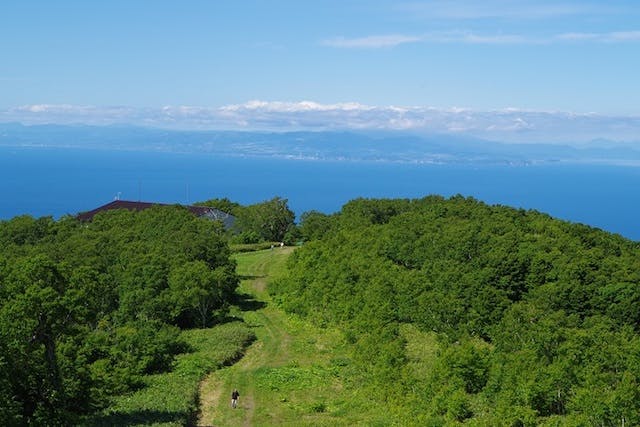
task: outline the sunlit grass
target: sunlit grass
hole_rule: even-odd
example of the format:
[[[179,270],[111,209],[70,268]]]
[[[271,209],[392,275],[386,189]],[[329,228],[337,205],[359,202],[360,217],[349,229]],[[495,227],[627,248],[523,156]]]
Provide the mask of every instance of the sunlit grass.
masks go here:
[[[201,391],[216,396],[212,407],[201,408],[209,416],[204,425],[317,426],[378,426],[411,425],[411,420],[398,416],[404,411],[393,402],[384,402],[371,396],[352,360],[352,349],[339,329],[319,328],[300,318],[286,314],[272,303],[266,289],[270,280],[286,272],[286,261],[293,248],[276,248],[259,251],[235,254],[238,273],[245,278],[239,291],[249,294],[264,305],[255,310],[244,311],[237,307],[232,308],[231,315],[243,320],[204,330],[183,331],[183,337],[196,351],[178,356],[173,372],[145,377],[146,387],[132,394],[120,397],[105,411],[89,420],[85,425],[135,425],[168,426],[195,425],[198,406],[198,384],[206,374],[210,373]],[[419,332],[408,325],[403,330],[412,369],[428,373],[438,346],[433,334]],[[239,409],[229,408],[228,396],[235,387],[241,392]],[[238,363],[230,364],[238,359],[253,334],[258,338]]]
[[[240,358],[245,348],[253,339],[253,333],[248,327],[238,321],[206,329],[188,330],[182,332],[182,337],[195,351],[179,355],[171,372],[144,377],[145,386],[136,392],[119,397],[103,412],[86,421],[86,425],[109,426],[121,425],[170,426],[183,426],[193,421],[198,408],[198,389],[200,380],[209,372],[231,363]]]
[[[394,425],[387,408],[370,398],[367,391],[359,387],[359,374],[355,369],[351,357],[351,349],[340,330],[320,328],[294,316],[287,315],[273,304],[266,290],[270,281],[286,272],[286,261],[293,248],[276,248],[255,252],[238,254],[234,256],[238,264],[237,273],[247,278],[240,288],[266,304],[262,309],[241,313],[247,324],[253,327],[258,338],[255,344],[238,364],[213,373],[210,382],[213,387],[224,390],[221,405],[211,409],[211,423],[215,425],[316,426]],[[236,411],[228,407],[227,396],[236,387],[241,393],[240,406]]]

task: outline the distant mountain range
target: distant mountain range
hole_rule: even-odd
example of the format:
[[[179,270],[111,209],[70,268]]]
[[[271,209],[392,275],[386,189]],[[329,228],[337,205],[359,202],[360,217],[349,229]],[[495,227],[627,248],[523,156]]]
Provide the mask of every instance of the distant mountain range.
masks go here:
[[[556,144],[525,144],[503,143],[465,136],[441,134],[420,135],[398,131],[306,131],[284,132],[248,131],[203,131],[171,130],[130,126],[50,125],[37,125],[27,126],[17,123],[0,123],[0,146],[147,151],[194,153],[224,156],[248,156],[333,161],[368,161],[447,164],[506,164],[521,165],[559,162],[640,165],[640,150],[630,143],[618,143],[606,140],[595,140],[590,143],[573,146]]]

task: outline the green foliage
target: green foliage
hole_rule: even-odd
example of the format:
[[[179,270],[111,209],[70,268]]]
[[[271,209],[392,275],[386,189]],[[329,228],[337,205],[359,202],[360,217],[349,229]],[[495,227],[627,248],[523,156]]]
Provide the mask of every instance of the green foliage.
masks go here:
[[[287,200],[279,197],[274,197],[273,199],[240,208],[236,213],[237,217],[236,226],[239,230],[240,234],[245,239],[256,236],[263,241],[283,241],[286,234],[294,223],[295,215],[288,207]],[[256,241],[241,241],[241,243],[256,243]]]
[[[460,381],[466,393],[479,393],[484,387],[488,379],[490,360],[489,361],[490,351],[487,346],[482,347],[465,339],[462,343],[457,343],[448,347],[441,358],[445,372],[453,379]]]
[[[144,375],[170,370],[176,355],[186,350],[176,326],[187,327],[212,324],[214,312],[224,308],[231,299],[238,282],[222,226],[216,222],[195,218],[186,208],[176,207],[155,208],[139,212],[111,211],[97,215],[91,223],[81,223],[69,216],[61,219],[20,217],[0,223],[0,330],[1,365],[7,368],[0,380],[0,415],[19,424],[71,425],[77,422],[79,416],[104,406],[116,394],[130,391],[142,385]]]
[[[286,245],[294,246],[300,243],[302,236],[300,229],[296,224],[290,224],[282,240]]]
[[[636,425],[640,404],[637,385],[640,381],[639,340],[640,251],[637,244],[589,227],[555,220],[537,212],[486,205],[460,195],[447,199],[432,196],[419,200],[355,200],[345,205],[340,213],[330,216],[311,212],[302,220],[300,230],[309,242],[290,256],[289,275],[271,284],[273,298],[287,310],[320,324],[341,326],[354,348],[354,359],[376,399],[390,401],[410,396],[412,414],[427,423],[474,422],[478,425],[558,425],[615,425],[625,419],[626,425]],[[426,358],[416,358],[410,335],[402,332],[405,324],[438,337],[436,349]]]
[[[52,217],[43,217],[36,219],[26,215],[15,217],[9,221],[3,222],[0,228],[0,246],[5,247],[9,245],[31,245],[36,243],[49,234],[54,224]]]
[[[311,405],[311,411],[317,413],[322,413],[326,412],[327,408],[326,403],[322,402],[318,402]]]
[[[460,422],[472,417],[473,415],[467,396],[464,392],[457,391],[448,397],[447,410],[447,415],[454,420]]]
[[[256,371],[255,376],[256,387],[273,391],[281,391],[302,390],[315,387],[331,379],[331,371],[321,367],[305,368],[294,366],[284,366],[286,367],[268,368],[261,368]]]
[[[234,237],[234,241],[240,242],[238,243],[242,244],[255,244],[261,242],[261,235],[257,232],[253,230],[247,230],[249,231],[244,231],[240,233]]]
[[[83,420],[81,425],[93,426],[134,425],[182,426],[191,424],[198,409],[198,386],[203,377],[211,371],[231,363],[239,358],[245,349],[256,337],[246,325],[237,322],[215,326],[211,329],[190,330],[182,332],[180,338],[193,350],[179,355],[175,358],[173,371],[161,374],[147,375],[140,377],[144,387],[132,393],[116,397],[114,403],[102,411]]]
[[[219,267],[212,271],[205,262],[197,260],[175,267],[169,274],[168,281],[170,300],[173,301],[172,308],[172,314],[174,318],[189,316],[197,318],[200,327],[206,327],[211,320],[211,314],[213,310],[221,308],[225,301],[229,301],[238,283],[236,274],[229,266]]]
[[[215,198],[217,199],[212,199],[202,202],[195,203],[194,205],[199,206],[206,206],[215,208],[223,212],[236,216],[241,211],[242,207],[238,202],[234,202],[227,198]]]
[[[230,244],[231,251],[235,253],[249,252],[262,251],[260,250],[270,249],[272,246],[275,247],[280,243],[277,242],[259,242],[261,243],[245,244]]]
[[[329,230],[331,226],[331,217],[320,212],[311,210],[302,214],[300,220],[300,231],[301,237],[306,241],[321,239]]]

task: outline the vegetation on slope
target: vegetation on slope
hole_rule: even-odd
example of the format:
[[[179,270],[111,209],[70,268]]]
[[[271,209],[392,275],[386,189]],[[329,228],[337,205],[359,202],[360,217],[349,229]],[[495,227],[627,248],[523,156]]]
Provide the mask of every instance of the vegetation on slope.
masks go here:
[[[361,388],[359,369],[352,363],[351,346],[346,342],[344,334],[336,328],[319,328],[295,316],[289,316],[273,304],[266,291],[273,281],[285,273],[285,261],[293,249],[287,247],[250,253],[237,254],[238,272],[244,278],[238,291],[247,295],[243,311],[230,313],[241,318],[256,332],[257,340],[238,363],[211,373],[201,387],[202,412],[198,425],[293,426],[326,426],[385,425],[392,423],[387,407],[371,399],[367,390]],[[229,407],[230,393],[236,387],[240,392],[240,402],[237,410]]]
[[[178,355],[170,372],[147,375],[143,377],[144,386],[135,392],[116,396],[108,407],[83,421],[81,425],[92,426],[139,426],[173,427],[193,425],[199,409],[199,383],[210,372],[235,362],[242,356],[247,345],[255,339],[255,334],[242,322],[231,322],[204,329],[194,329],[182,331],[181,338],[193,348],[191,352]]]
[[[234,294],[238,279],[221,224],[196,218],[183,207],[158,207],[140,212],[110,211],[97,215],[91,223],[81,223],[72,217],[62,219],[19,217],[0,223],[0,415],[5,425],[76,425],[82,416],[108,405],[113,397],[143,387],[147,375],[166,371],[172,368],[176,354],[191,351],[191,346],[181,337],[180,329],[212,325],[224,312]]]
[[[461,197],[431,197],[419,200],[353,200],[334,216],[309,211],[295,228],[285,200],[277,198],[254,206],[235,239],[263,241],[300,236],[308,242],[292,254],[285,273],[286,248],[231,255],[221,225],[197,219],[177,206],[138,212],[105,212],[87,225],[68,217],[58,221],[20,217],[0,223],[0,419],[7,425],[131,424],[178,425],[193,421],[198,378],[235,357],[253,335],[245,325],[232,323],[201,331],[189,328],[213,325],[230,316],[244,319],[259,338],[240,365],[214,372],[203,388],[203,415],[206,422],[270,425],[475,425],[479,426],[590,425],[640,425],[640,250],[637,243],[584,226],[558,221],[540,213],[487,205]],[[241,388],[241,410],[224,411],[232,386]],[[238,302],[236,260],[245,294]],[[275,224],[270,233],[257,233],[264,219]],[[287,316],[268,303],[274,300],[293,315]],[[265,293],[266,275],[277,278]]]
[[[640,252],[637,243],[585,226],[558,221],[540,213],[484,204],[458,196],[447,200],[434,196],[419,200],[353,200],[335,215],[310,214],[311,224],[301,223],[302,234],[319,237],[291,255],[289,275],[269,288],[284,309],[320,324],[341,327],[355,348],[354,362],[365,374],[371,397],[389,405],[393,420],[416,425],[443,425],[463,422],[475,425],[636,425],[640,423]]]
[[[264,242],[283,242],[294,243],[296,238],[295,215],[288,206],[288,200],[278,197],[272,199],[246,206],[241,205],[226,198],[209,200],[197,204],[213,207],[233,215],[237,218],[231,231],[233,244],[254,244]]]

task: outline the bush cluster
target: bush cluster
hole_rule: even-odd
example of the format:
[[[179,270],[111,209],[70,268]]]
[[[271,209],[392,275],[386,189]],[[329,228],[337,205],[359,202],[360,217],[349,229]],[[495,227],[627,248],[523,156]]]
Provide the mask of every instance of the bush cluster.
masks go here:
[[[472,419],[485,425],[534,425],[553,420],[571,425],[618,425],[624,418],[626,425],[640,425],[640,251],[637,243],[587,226],[560,221],[540,213],[484,204],[470,198],[432,196],[418,200],[355,200],[345,205],[339,213],[330,216],[314,213],[307,217],[308,234],[315,238],[290,256],[290,274],[270,287],[274,297],[286,310],[308,318],[321,325],[339,325],[353,344],[356,360],[372,386],[372,395],[387,401],[395,396],[402,406],[401,416],[433,425]],[[426,372],[419,375],[412,369],[416,362],[409,357],[403,324],[437,336],[437,348]]]
[[[218,222],[195,218],[187,209],[176,206],[154,208],[139,212],[122,210],[105,212],[95,216],[91,223],[82,223],[70,216],[62,219],[19,217],[0,223],[0,415],[5,425],[73,425],[81,415],[101,408],[113,395],[139,388],[143,375],[165,371],[171,368],[175,355],[189,349],[179,338],[181,328],[203,327],[211,325],[233,296],[238,280],[222,226]]]

